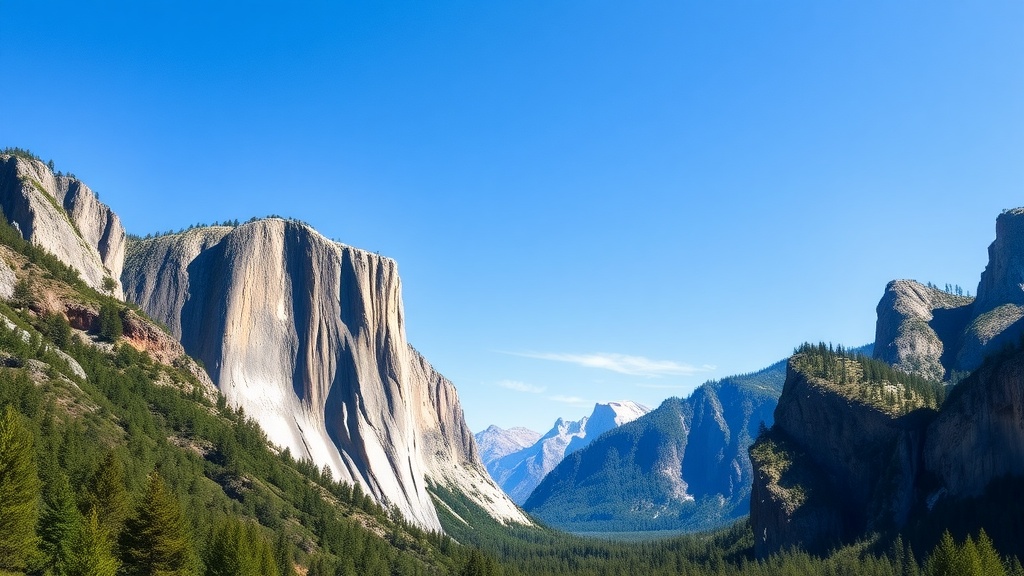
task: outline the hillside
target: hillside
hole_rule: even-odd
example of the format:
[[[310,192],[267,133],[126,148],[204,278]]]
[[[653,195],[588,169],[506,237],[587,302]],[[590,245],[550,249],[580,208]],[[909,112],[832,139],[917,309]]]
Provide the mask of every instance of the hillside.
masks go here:
[[[607,433],[568,457],[541,482],[523,507],[551,526],[576,532],[700,531],[728,524],[747,514],[752,470],[746,452],[762,422],[769,424],[784,378],[784,361],[757,372],[705,383],[686,399],[672,398],[648,414]]]
[[[294,565],[318,574],[374,574],[457,573],[469,560],[469,551],[457,547],[445,537],[416,528],[395,511],[382,509],[352,485],[338,483],[310,462],[274,450],[259,425],[228,404],[207,380],[197,377],[193,364],[173,338],[135,309],[85,286],[70,268],[26,242],[6,221],[0,221],[0,276],[10,289],[0,306],[0,427],[25,437],[31,481],[18,494],[40,505],[38,540],[0,558],[0,572],[32,572],[63,563],[119,563],[126,572],[134,562],[126,550],[132,536],[124,527],[137,524],[155,490],[180,513],[181,553],[189,573],[202,573],[227,556],[271,559],[258,572],[269,576],[290,573]],[[234,547],[220,535],[236,529],[246,531],[246,549]],[[0,441],[4,462],[12,461],[11,445]],[[10,543],[10,522],[0,526],[0,539]],[[0,490],[7,490],[9,476],[0,475]]]

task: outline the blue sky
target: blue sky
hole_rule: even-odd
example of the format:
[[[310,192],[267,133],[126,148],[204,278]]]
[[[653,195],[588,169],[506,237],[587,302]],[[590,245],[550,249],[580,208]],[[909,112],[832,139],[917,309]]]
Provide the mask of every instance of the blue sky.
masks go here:
[[[1000,209],[1024,204],[1024,2],[869,1],[617,2],[160,2],[54,3],[5,2],[0,28],[4,91],[0,145],[29,148],[94,187],[135,234],[174,229],[194,223],[276,213],[303,219],[331,238],[396,258],[401,269],[409,339],[457,385],[470,427],[525,425],[544,432],[557,416],[583,417],[594,401],[631,399],[653,406],[713,378],[759,369],[783,357],[805,339],[862,344],[874,339],[874,308],[888,280],[900,277],[960,284],[974,293]]]

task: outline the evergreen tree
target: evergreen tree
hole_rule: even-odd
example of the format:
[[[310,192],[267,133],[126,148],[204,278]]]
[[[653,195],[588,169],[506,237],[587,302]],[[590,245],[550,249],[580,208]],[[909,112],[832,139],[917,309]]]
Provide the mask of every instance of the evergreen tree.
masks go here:
[[[939,543],[927,560],[924,573],[928,576],[957,576],[958,573],[954,571],[959,564],[958,555],[959,550],[948,530],[942,536]]]
[[[51,477],[45,488],[43,496],[44,509],[40,522],[40,534],[42,538],[42,548],[45,558],[45,565],[49,572],[55,576],[63,576],[67,574],[75,552],[74,545],[78,538],[82,522],[71,487],[66,476],[62,470],[58,469],[51,473]]]
[[[979,559],[981,576],[1006,576],[1006,570],[991,540],[983,529],[979,533],[976,545],[977,554]]]
[[[113,551],[113,541],[110,535],[100,522],[96,507],[92,508],[75,542],[74,549],[76,553],[68,569],[68,576],[115,576],[120,565]]]
[[[168,489],[159,475],[154,472],[149,477],[146,493],[134,516],[126,522],[122,538],[122,559],[124,572],[129,576],[189,576],[195,573],[193,553],[180,506],[176,498]]]
[[[287,535],[286,531],[282,529],[278,533],[274,548],[275,548],[275,560],[277,564],[277,569],[280,576],[294,576],[294,560],[292,544]]]
[[[123,324],[117,306],[112,303],[105,303],[101,305],[99,316],[100,331],[99,336],[106,341],[113,342],[122,336],[123,332]]]
[[[8,405],[0,416],[0,572],[13,572],[24,571],[37,552],[38,540],[35,531],[38,514],[38,505],[40,494],[40,484],[34,459],[33,436],[21,416]]]
[[[257,524],[241,522],[237,517],[229,516],[217,522],[210,545],[207,550],[206,576],[278,576],[279,572],[274,556],[272,546]]]
[[[115,539],[129,513],[129,496],[125,486],[126,482],[123,465],[115,453],[111,451],[105,455],[94,475],[90,479],[83,503],[86,509],[95,509],[100,520],[100,526],[110,537]]]

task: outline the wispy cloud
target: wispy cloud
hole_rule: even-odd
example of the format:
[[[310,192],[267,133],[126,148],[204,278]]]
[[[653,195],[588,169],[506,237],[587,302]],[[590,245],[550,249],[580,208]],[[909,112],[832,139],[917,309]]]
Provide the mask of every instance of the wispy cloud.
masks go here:
[[[531,358],[570,363],[586,367],[603,369],[627,375],[649,377],[674,376],[688,376],[716,369],[711,365],[695,366],[668,360],[655,360],[644,357],[613,353],[571,354],[565,353],[508,353],[513,355]]]
[[[548,399],[557,402],[568,404],[574,406],[581,406],[586,407],[593,403],[579,396],[555,395],[553,396],[549,396]]]
[[[691,389],[694,387],[691,385],[677,384],[661,384],[639,383],[634,383],[634,386],[642,388],[653,389]]]
[[[540,394],[546,391],[546,388],[542,386],[538,386],[514,380],[502,380],[497,383],[498,386],[511,390],[527,393],[536,394]]]

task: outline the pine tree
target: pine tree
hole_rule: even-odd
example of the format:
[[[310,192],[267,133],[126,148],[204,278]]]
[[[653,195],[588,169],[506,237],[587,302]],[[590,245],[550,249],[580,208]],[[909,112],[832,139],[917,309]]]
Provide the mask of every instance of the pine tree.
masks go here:
[[[123,335],[123,324],[116,305],[109,303],[102,303],[99,315],[100,333],[101,338],[110,342],[114,342]]]
[[[100,526],[110,537],[115,539],[129,513],[129,496],[125,486],[126,482],[122,463],[113,451],[106,454],[89,482],[84,501],[85,509],[95,509],[100,520]]]
[[[99,520],[98,510],[94,507],[90,510],[84,525],[75,542],[74,549],[76,553],[68,569],[68,576],[115,576],[120,565],[113,551],[113,541],[110,535]]]
[[[33,436],[21,416],[14,411],[12,407],[7,406],[0,417],[0,571],[18,572],[24,571],[37,552],[38,540],[35,531],[38,515],[38,504],[40,496],[40,484],[34,459]]]
[[[41,547],[45,557],[45,564],[49,572],[55,576],[62,576],[66,575],[74,555],[74,545],[79,536],[82,520],[76,504],[74,495],[67,478],[62,470],[58,469],[50,473],[51,477],[45,488],[43,496],[44,509],[40,522]]]
[[[945,531],[926,563],[924,573],[928,576],[954,576],[959,573],[953,572],[959,564],[958,557],[959,550],[950,533]]]
[[[274,556],[272,546],[257,524],[243,522],[232,515],[217,522],[210,545],[207,550],[206,576],[278,576],[279,572]]]
[[[976,548],[979,559],[981,576],[1006,576],[1006,570],[991,540],[983,529],[979,533],[976,544]]]
[[[135,514],[126,522],[122,537],[122,558],[124,573],[130,576],[187,576],[195,573],[192,548],[179,503],[155,471],[149,477],[146,493]]]
[[[287,535],[286,531],[282,529],[278,533],[274,548],[275,548],[275,559],[280,576],[294,576],[294,565],[293,546]]]

